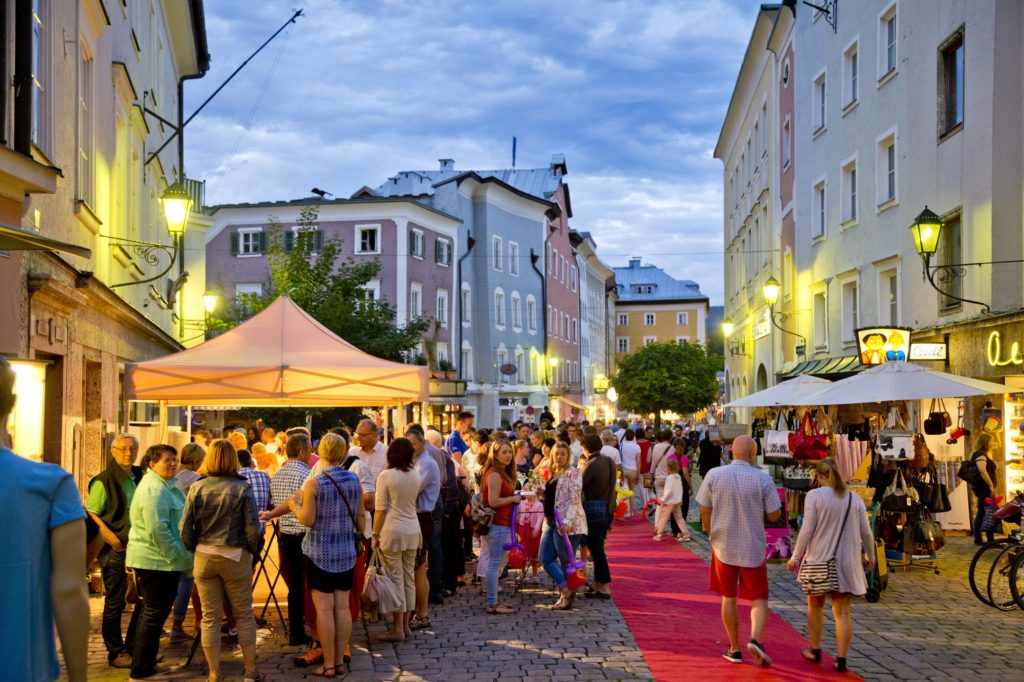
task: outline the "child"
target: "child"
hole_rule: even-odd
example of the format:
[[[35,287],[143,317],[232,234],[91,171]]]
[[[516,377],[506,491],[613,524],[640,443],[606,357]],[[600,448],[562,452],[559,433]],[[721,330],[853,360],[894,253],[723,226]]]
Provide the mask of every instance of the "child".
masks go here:
[[[656,532],[652,539],[660,542],[665,525],[671,515],[674,519],[683,533],[682,541],[690,541],[691,538],[681,512],[681,507],[683,492],[683,486],[678,459],[670,457],[666,463],[668,474],[665,483],[664,491],[657,511]]]

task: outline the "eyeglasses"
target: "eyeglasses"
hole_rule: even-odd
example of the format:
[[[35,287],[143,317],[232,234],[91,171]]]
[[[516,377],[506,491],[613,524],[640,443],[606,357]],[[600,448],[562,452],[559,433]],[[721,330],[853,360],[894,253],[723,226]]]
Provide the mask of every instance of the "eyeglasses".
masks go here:
[[[376,432],[367,432],[359,433],[361,432],[357,432],[354,434],[358,437],[365,437],[375,435],[377,435]]]
[[[134,445],[133,446],[121,447],[114,446],[112,449],[120,451],[138,451],[140,446]]]

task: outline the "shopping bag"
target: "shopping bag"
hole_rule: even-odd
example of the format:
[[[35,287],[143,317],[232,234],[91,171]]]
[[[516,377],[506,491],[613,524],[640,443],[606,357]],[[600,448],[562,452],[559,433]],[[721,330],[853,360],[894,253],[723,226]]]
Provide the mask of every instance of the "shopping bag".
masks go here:
[[[789,425],[781,410],[771,429],[766,431],[763,439],[764,445],[764,463],[769,464],[788,464],[793,462],[793,453],[790,447],[790,436],[791,432]]]
[[[373,553],[370,566],[367,570],[364,583],[363,598],[364,608],[368,603],[374,605],[380,613],[391,613],[402,609],[402,599],[397,587],[385,569],[381,552],[378,547]]]

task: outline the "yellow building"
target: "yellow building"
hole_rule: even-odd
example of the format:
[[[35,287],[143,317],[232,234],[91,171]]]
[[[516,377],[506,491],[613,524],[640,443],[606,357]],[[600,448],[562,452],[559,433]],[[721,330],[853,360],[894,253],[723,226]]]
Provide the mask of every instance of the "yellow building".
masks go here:
[[[617,359],[651,343],[676,342],[706,343],[706,324],[709,308],[709,299],[701,292],[697,283],[689,280],[677,280],[655,266],[641,264],[640,258],[631,258],[628,266],[614,268],[618,300],[615,305],[615,355]]]

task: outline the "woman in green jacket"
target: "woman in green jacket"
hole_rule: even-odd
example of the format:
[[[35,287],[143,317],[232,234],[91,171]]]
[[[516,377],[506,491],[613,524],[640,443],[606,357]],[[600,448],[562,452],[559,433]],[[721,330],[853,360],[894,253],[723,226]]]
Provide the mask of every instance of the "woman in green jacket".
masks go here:
[[[178,468],[178,454],[173,446],[162,444],[149,447],[143,457],[148,468],[133,497],[130,512],[131,523],[126,554],[126,566],[134,569],[142,602],[142,613],[135,636],[133,657],[130,679],[134,680],[150,678],[159,673],[156,662],[162,628],[173,606],[181,573],[192,566],[192,554],[187,551],[180,536],[179,525],[184,506],[184,494],[172,483]]]

